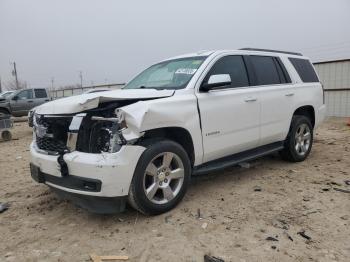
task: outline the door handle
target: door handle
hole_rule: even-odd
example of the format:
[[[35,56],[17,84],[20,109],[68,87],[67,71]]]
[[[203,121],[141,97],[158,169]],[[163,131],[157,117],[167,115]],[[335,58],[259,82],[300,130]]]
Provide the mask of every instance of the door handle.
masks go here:
[[[285,94],[285,96],[290,97],[290,96],[294,96],[294,93],[287,93],[289,94]]]
[[[243,101],[248,102],[253,102],[257,101],[257,98],[253,98],[249,97],[251,98],[247,98]]]
[[[28,103],[33,103],[33,101],[31,100],[29,100]]]

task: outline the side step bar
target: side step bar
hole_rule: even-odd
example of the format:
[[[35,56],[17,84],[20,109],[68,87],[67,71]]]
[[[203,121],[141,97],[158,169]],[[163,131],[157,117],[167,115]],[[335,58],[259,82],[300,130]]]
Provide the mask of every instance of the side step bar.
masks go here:
[[[207,174],[212,172],[219,171],[238,164],[244,162],[252,160],[260,157],[266,155],[279,151],[283,148],[283,141],[281,142],[277,142],[259,147],[254,149],[249,150],[229,156],[208,162],[198,166],[193,169],[192,175],[196,175]]]

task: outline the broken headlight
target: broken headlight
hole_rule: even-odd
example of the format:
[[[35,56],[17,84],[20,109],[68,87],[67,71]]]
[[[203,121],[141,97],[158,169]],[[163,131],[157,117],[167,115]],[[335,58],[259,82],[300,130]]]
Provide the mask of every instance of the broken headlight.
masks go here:
[[[122,145],[127,144],[122,134],[122,130],[126,128],[126,125],[123,113],[118,108],[115,112],[115,117],[108,118],[104,117],[93,116],[91,119],[95,122],[91,128],[89,148],[89,152],[94,153],[106,152],[113,153],[119,151]]]

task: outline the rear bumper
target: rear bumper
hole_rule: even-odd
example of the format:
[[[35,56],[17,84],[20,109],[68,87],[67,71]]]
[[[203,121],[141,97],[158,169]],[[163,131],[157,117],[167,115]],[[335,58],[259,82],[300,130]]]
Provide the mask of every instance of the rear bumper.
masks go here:
[[[33,142],[30,147],[32,172],[34,176],[33,178],[38,181],[58,190],[82,196],[101,197],[105,197],[110,198],[127,196],[136,165],[145,148],[140,146],[129,145],[123,146],[119,152],[115,153],[92,154],[79,152],[66,153],[63,158],[68,168],[68,176],[61,176],[60,166],[57,161],[58,156],[44,154],[36,148],[35,142]],[[35,179],[35,173],[33,167],[37,167],[39,175],[38,179]]]

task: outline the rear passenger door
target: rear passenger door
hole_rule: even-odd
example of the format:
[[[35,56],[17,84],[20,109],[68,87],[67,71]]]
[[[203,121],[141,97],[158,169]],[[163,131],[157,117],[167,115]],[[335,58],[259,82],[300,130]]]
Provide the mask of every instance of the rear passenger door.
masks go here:
[[[42,88],[37,88],[33,90],[35,91],[34,92],[35,98],[33,107],[39,106],[40,105],[44,103],[49,101],[48,95],[46,89]]]
[[[249,79],[244,58],[240,55],[230,55],[219,58],[206,74],[201,84],[207,83],[210,76],[213,75],[230,74],[232,84],[230,85],[205,92],[200,90],[196,94],[198,99],[198,103],[201,120],[204,153],[203,160],[205,162],[257,147],[259,139],[260,103],[257,90],[249,87]]]
[[[294,99],[295,87],[292,85],[290,77],[281,60],[280,57],[251,55],[248,58],[255,77],[254,84],[255,86],[259,87],[259,95],[261,100],[260,123],[260,139],[259,144],[260,146],[284,140],[289,130],[293,107]]]

